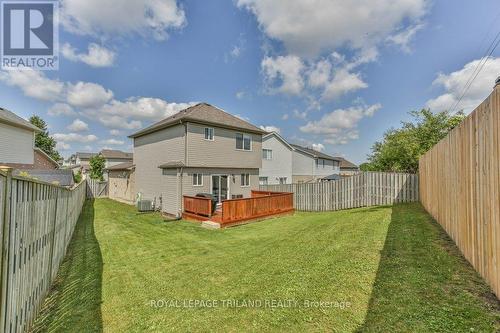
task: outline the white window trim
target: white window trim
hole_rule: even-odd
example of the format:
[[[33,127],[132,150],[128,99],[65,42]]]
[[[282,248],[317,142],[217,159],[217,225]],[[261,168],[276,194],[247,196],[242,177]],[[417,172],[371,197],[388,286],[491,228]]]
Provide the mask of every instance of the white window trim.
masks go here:
[[[252,136],[249,134],[247,134],[239,132],[235,134],[235,144],[236,150],[241,151],[249,152],[253,151],[253,143]],[[237,135],[240,134],[243,136],[243,142],[242,140],[243,145],[243,149],[242,147],[241,149],[236,147],[236,135]],[[244,149],[244,145],[245,137],[248,137],[250,140],[250,149],[248,150]]]
[[[192,178],[192,182],[193,182],[192,186],[195,187],[202,187],[203,185],[203,174],[201,173],[193,173]],[[201,184],[195,184],[194,181],[194,175],[201,175]],[[198,181],[198,177],[196,177],[197,179]]]
[[[271,149],[263,149],[263,153],[265,151],[270,152],[270,158],[266,158],[268,157],[266,153],[266,157],[263,156],[263,159],[266,160],[273,160],[273,150]]]
[[[240,174],[240,187],[244,188],[249,187],[251,186],[250,175],[249,173],[243,173],[245,174]],[[243,181],[244,178],[247,178],[242,176],[244,176],[248,175],[248,184],[244,185],[242,185]]]
[[[212,127],[204,127],[204,140],[207,141],[215,141],[215,129]],[[212,139],[207,139],[206,136],[206,129],[211,129],[212,131]]]

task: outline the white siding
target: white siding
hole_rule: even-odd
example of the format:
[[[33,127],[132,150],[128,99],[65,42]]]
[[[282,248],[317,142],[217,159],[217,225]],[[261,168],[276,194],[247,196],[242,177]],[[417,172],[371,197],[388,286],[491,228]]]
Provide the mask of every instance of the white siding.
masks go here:
[[[288,184],[292,183],[292,157],[293,153],[290,147],[285,144],[273,134],[263,138],[262,148],[272,150],[272,160],[262,159],[262,167],[259,173],[259,177],[268,177],[268,185],[279,184],[279,177],[286,177]]]
[[[319,159],[319,165],[314,167],[314,175],[323,177],[328,176],[334,174],[339,174],[340,169],[339,168],[339,162],[335,162],[332,160],[327,160]],[[322,165],[321,161],[325,162],[324,166]]]
[[[34,132],[2,123],[0,123],[0,163],[9,163],[30,164],[34,164]]]

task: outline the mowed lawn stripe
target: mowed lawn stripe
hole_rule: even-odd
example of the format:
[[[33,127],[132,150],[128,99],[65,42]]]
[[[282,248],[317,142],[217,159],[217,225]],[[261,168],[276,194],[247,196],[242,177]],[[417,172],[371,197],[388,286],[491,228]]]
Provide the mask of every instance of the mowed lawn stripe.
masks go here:
[[[324,213],[304,213],[221,230],[208,230],[189,222],[165,222],[158,213],[140,214],[133,207],[105,199],[99,199],[86,205],[59,277],[36,325],[37,331],[48,331],[62,327],[72,331],[140,332],[145,331],[332,331],[336,332],[381,331],[465,331],[495,332],[499,327],[499,306],[489,289],[463,258],[440,228],[418,204],[407,204],[390,207],[376,207]],[[86,290],[96,302],[79,304],[73,300],[79,296],[68,292],[62,297],[66,285],[81,286],[81,280],[90,275],[101,282],[96,288],[98,295]],[[223,300],[255,301],[294,300],[299,306],[281,308],[223,307]],[[209,308],[155,307],[152,303],[163,305],[160,301],[218,300],[218,306]],[[90,249],[97,252],[102,259],[101,263],[87,263],[89,271],[84,271],[71,258]],[[346,307],[304,307],[307,300],[337,303]],[[98,313],[93,321],[87,313]]]

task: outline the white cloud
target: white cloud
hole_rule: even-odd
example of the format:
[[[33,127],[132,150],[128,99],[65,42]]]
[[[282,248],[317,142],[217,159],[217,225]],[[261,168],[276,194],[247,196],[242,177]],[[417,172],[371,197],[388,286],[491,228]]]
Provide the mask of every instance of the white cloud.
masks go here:
[[[325,89],[322,95],[323,99],[334,99],[344,94],[368,87],[368,84],[363,81],[360,76],[360,73],[351,73],[345,69],[341,69],[335,73],[332,80],[325,86]]]
[[[66,151],[71,149],[71,145],[66,143],[62,141],[58,141],[56,144],[56,150],[59,150]]]
[[[63,103],[56,103],[50,107],[48,111],[48,115],[53,116],[63,116],[61,115],[68,116],[72,116],[76,114],[76,113],[70,105]]]
[[[83,121],[79,119],[76,119],[67,127],[69,131],[76,132],[86,131],[89,129],[88,124]]]
[[[475,70],[481,60],[475,60],[468,63],[460,70],[447,74],[440,73],[433,83],[433,85],[442,87],[445,92],[441,95],[433,99],[430,99],[426,104],[432,111],[439,112],[444,110],[448,110],[454,106],[462,94],[467,81]],[[454,111],[463,110],[467,113],[471,112],[477,106],[491,93],[495,80],[500,72],[500,57],[496,58],[493,57],[488,60],[481,71],[465,94],[457,107]]]
[[[411,52],[410,44],[417,32],[423,28],[425,25],[420,23],[409,27],[386,38],[389,43],[399,46],[404,52],[409,53]]]
[[[114,129],[113,129],[109,131],[111,135],[116,136],[118,136],[122,134],[120,130]]]
[[[110,90],[106,90],[105,88],[98,84],[86,82],[79,82],[74,85],[72,84],[68,84],[67,102],[73,106],[83,108],[96,108],[101,106],[108,102],[113,96],[113,92]]]
[[[98,137],[92,134],[87,135],[83,135],[75,133],[66,133],[68,134],[61,133],[57,133],[53,135],[53,137],[56,141],[71,142],[86,143],[93,142],[99,139],[98,138]]]
[[[283,114],[281,118],[281,119],[285,121],[289,119],[289,114]]]
[[[304,86],[304,81],[302,77],[302,72],[304,68],[304,64],[300,58],[289,54],[288,56],[266,57],[261,61],[261,66],[269,93],[274,93],[278,92],[293,95],[298,95],[301,93]]]
[[[325,146],[323,144],[319,143],[313,143],[312,145],[312,149],[316,151],[321,152],[325,150]]]
[[[100,109],[99,113],[105,115],[109,115],[125,117],[132,117],[138,119],[158,120],[172,115],[186,108],[196,104],[195,102],[185,103],[170,103],[162,99],[142,97],[140,98],[130,98],[125,101],[121,101],[113,100],[109,103],[105,105]]]
[[[296,109],[294,109],[293,112],[293,117],[297,119],[299,119],[306,120],[307,118],[307,112],[305,111],[301,112]]]
[[[105,1],[97,0],[62,0],[61,13],[62,23],[66,30],[76,34],[108,37],[118,35],[126,35],[132,33],[137,33],[143,35],[152,35],[155,39],[162,40],[168,38],[168,29],[181,29],[186,23],[185,11],[178,5],[176,0],[109,0]]]
[[[244,91],[238,91],[235,95],[237,99],[244,99],[247,95],[248,94]]]
[[[121,140],[113,139],[106,139],[108,140],[104,140],[100,142],[101,144],[114,145],[121,145],[125,144],[125,142]]]
[[[32,97],[44,101],[54,101],[60,99],[64,91],[64,83],[57,80],[53,80],[45,77],[45,76],[42,72],[29,69],[24,70],[0,71],[0,80],[10,86],[14,86],[20,88],[26,96]]]
[[[311,87],[321,87],[325,86],[329,82],[331,74],[332,69],[332,65],[327,59],[322,59],[315,64],[309,73],[308,78],[308,82]]]
[[[311,121],[299,128],[301,132],[324,136],[326,143],[335,144],[344,144],[351,140],[357,139],[359,135],[356,129],[359,123],[363,118],[372,117],[375,112],[381,108],[381,104],[375,104],[370,106],[360,105],[355,106],[345,109],[338,109],[326,114],[318,121]]]
[[[261,125],[260,128],[265,131],[268,132],[273,132],[280,133],[281,131],[282,130],[278,127],[271,125],[265,126]]]
[[[255,15],[261,28],[269,37],[282,41],[289,52],[299,55],[316,55],[321,51],[338,48],[346,45],[356,49],[369,45],[374,45],[382,40],[406,21],[413,22],[419,21],[426,12],[429,1],[423,0],[373,0],[369,1],[357,0],[348,2],[344,0],[312,0],[308,1],[298,0],[277,1],[269,0],[238,0],[237,5],[241,8],[246,8]]]
[[[142,122],[137,120],[129,120],[127,117],[115,115],[100,115],[97,119],[100,123],[109,128],[116,129],[130,130],[139,129],[142,127]]]
[[[89,44],[87,53],[78,53],[76,49],[72,47],[69,43],[65,43],[61,48],[61,52],[64,57],[74,62],[82,62],[90,66],[95,67],[108,67],[113,65],[116,57],[116,53],[102,46],[100,46],[94,43]]]

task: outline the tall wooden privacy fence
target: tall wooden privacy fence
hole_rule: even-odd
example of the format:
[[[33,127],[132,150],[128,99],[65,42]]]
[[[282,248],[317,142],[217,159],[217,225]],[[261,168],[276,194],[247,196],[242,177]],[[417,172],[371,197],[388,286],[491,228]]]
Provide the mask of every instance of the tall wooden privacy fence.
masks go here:
[[[497,86],[491,95],[480,105],[458,126],[421,158],[419,164],[421,195],[421,202],[428,212],[440,223],[457,245],[467,259],[491,286],[496,295],[500,298],[500,86]]]
[[[12,177],[11,173],[0,171],[0,239],[1,243],[0,290],[0,332],[23,332],[28,330],[38,311],[63,259],[84,202],[86,186],[85,182],[79,184],[75,189],[71,190],[45,183],[20,178]]]
[[[334,181],[318,183],[287,184],[277,185],[264,185],[260,186],[260,190],[282,192],[292,192],[294,195],[294,208],[298,210],[307,211],[330,211],[379,205],[387,205],[400,202],[407,202],[418,201],[419,195],[418,176],[414,174],[374,172],[365,172],[353,176]]]

